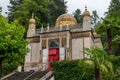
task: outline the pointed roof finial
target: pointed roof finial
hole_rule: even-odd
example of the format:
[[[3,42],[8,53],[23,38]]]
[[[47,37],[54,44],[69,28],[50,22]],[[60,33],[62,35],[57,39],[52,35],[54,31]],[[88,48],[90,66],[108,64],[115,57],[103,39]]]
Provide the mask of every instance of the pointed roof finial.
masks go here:
[[[85,10],[87,10],[87,6],[85,4]]]
[[[68,11],[66,6],[65,11],[66,14]]]
[[[49,23],[48,22],[47,27],[49,27]]]
[[[34,13],[32,13],[32,20],[34,17]]]
[[[43,28],[43,23],[42,26],[41,28]]]
[[[29,24],[35,24],[36,22],[34,18],[34,14],[32,12],[32,17],[29,21]]]

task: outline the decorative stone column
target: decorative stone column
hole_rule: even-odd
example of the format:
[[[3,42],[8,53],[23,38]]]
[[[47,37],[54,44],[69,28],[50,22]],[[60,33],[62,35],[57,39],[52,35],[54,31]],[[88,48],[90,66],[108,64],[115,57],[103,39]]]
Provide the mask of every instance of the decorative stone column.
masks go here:
[[[70,41],[70,36],[68,32],[67,35],[66,40],[67,38],[66,43],[66,60],[70,60],[70,43],[69,45]]]
[[[42,63],[43,56],[42,43],[42,36],[40,34],[40,52],[39,63],[39,67],[42,68],[43,62]]]
[[[46,48],[49,49],[48,37],[47,39],[46,37]]]
[[[48,22],[47,31],[48,33],[49,31],[49,24]]]
[[[43,28],[43,24],[41,28],[41,32],[42,34],[44,29]]]
[[[59,48],[62,48],[62,37],[59,37]]]

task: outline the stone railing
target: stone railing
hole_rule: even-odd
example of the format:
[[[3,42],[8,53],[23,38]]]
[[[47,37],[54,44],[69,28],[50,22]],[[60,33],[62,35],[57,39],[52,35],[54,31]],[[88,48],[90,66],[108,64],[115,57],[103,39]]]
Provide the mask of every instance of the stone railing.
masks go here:
[[[51,77],[49,76],[54,77],[52,76],[51,76],[53,73],[53,71],[50,71],[39,80],[47,80],[48,77]]]
[[[41,28],[36,30],[38,34],[39,33],[43,33],[49,32],[53,32],[57,31],[55,32],[59,31],[70,30],[75,29],[79,29],[77,28],[82,29],[82,24],[78,24],[76,25],[70,26],[66,26],[54,27],[49,27],[49,26],[45,28],[41,27]]]
[[[16,70],[14,70],[14,71],[8,74],[1,78],[0,79],[1,80],[3,80],[12,75],[16,73]]]

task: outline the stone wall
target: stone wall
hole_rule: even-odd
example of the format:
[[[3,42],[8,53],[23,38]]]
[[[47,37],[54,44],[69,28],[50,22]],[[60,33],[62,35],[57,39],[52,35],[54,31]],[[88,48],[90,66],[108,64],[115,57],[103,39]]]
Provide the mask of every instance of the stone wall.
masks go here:
[[[40,43],[32,43],[28,45],[28,47],[30,51],[26,54],[25,58],[24,71],[37,70],[38,70],[39,66],[39,62],[40,52]]]
[[[83,39],[82,38],[78,38],[76,39],[72,39],[72,60],[81,59],[83,59]]]

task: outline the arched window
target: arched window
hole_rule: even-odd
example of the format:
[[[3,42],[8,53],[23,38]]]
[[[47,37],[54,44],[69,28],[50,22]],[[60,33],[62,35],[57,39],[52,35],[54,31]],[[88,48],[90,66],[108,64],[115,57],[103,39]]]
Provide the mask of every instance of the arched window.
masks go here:
[[[59,43],[56,41],[52,41],[49,46],[51,48],[58,48],[59,47]]]

